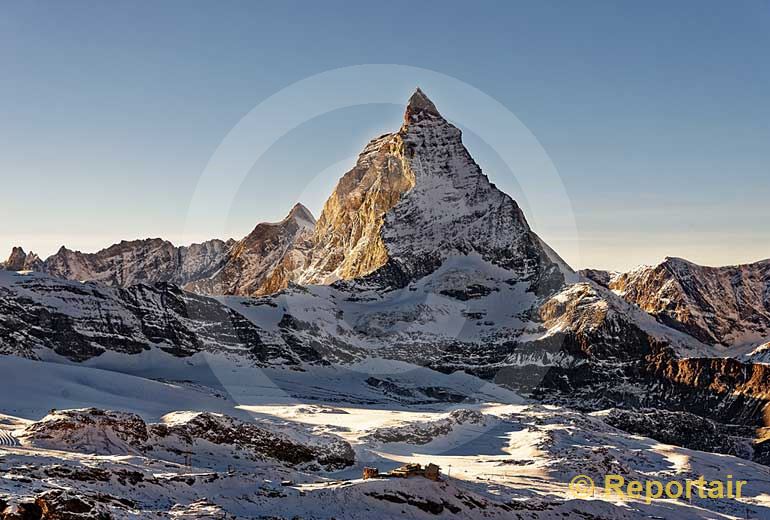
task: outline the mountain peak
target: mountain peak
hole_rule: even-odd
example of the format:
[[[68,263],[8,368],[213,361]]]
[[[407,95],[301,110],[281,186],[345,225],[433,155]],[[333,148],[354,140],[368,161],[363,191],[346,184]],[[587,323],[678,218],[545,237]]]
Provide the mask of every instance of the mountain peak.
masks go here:
[[[296,203],[292,208],[286,218],[287,219],[297,219],[305,221],[311,224],[315,224],[315,218],[310,210],[301,203]]]
[[[0,262],[0,269],[13,271],[34,270],[39,269],[41,262],[40,258],[33,252],[26,253],[22,247],[14,246],[6,262]]]
[[[315,222],[315,218],[311,212],[303,203],[297,202],[291,209],[286,217],[289,218],[300,218],[311,222]]]
[[[16,271],[21,270],[24,263],[26,261],[27,255],[23,248],[18,246],[14,246],[7,260],[4,264],[8,270]]]
[[[544,294],[563,283],[564,276],[529,227],[521,210],[513,199],[496,188],[483,173],[463,144],[461,130],[442,117],[434,104],[419,87],[411,96],[406,107],[404,123],[397,132],[378,137],[367,144],[353,168],[343,175],[325,205],[315,229],[309,262],[296,281],[301,284],[324,284],[367,277],[365,284],[382,287],[401,287],[436,270],[450,257],[478,256],[484,261],[511,272],[510,278],[525,282],[538,294]]]
[[[11,252],[10,257],[19,256],[26,256],[26,252],[24,250],[21,246],[13,246]]]
[[[418,87],[408,100],[405,112],[405,122],[409,122],[412,117],[421,114],[429,114],[435,116],[441,117],[441,116],[434,104],[420,88]]]

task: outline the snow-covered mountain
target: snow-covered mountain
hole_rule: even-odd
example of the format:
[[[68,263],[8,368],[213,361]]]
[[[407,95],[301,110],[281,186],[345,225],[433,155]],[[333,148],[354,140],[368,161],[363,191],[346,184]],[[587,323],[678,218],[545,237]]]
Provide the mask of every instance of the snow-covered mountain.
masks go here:
[[[442,117],[434,105],[421,90],[417,89],[408,102],[402,127],[398,132],[381,136],[371,141],[360,155],[354,168],[343,176],[325,206],[317,225],[309,268],[295,281],[305,284],[329,283],[338,279],[367,278],[388,287],[401,287],[438,269],[444,261],[453,256],[475,256],[509,271],[509,280],[525,281],[533,291],[544,294],[560,286],[565,275],[528,225],[522,212],[514,200],[496,188],[482,172],[462,143],[460,130]]]
[[[592,279],[608,287],[628,301],[635,304],[658,319],[662,323],[682,331],[707,344],[730,346],[757,345],[770,339],[770,259],[750,264],[721,267],[706,267],[678,258],[666,258],[662,263],[652,266],[643,266],[625,273],[610,273],[595,271],[584,272]]]
[[[297,204],[282,222],[260,224],[242,240],[178,247],[159,239],[124,242],[90,255],[63,249],[44,262],[16,248],[0,274],[0,353],[9,355],[0,367],[0,386],[5,394],[25,393],[2,408],[28,419],[41,419],[41,409],[119,404],[145,418],[91,409],[53,414],[12,434],[0,434],[0,443],[27,443],[10,451],[14,461],[32,460],[0,487],[17,497],[29,491],[21,479],[42,479],[77,490],[77,499],[130,518],[132,511],[161,511],[172,517],[259,513],[281,515],[290,501],[293,514],[311,511],[331,499],[327,516],[345,516],[345,503],[364,504],[348,517],[367,517],[366,508],[394,514],[407,510],[418,518],[450,512],[462,518],[506,516],[522,510],[527,518],[562,518],[571,506],[548,497],[532,509],[515,502],[519,487],[502,472],[496,478],[510,487],[502,501],[484,484],[363,482],[341,485],[298,463],[323,464],[320,454],[331,445],[350,462],[346,441],[351,443],[359,473],[363,455],[376,462],[414,460],[416,445],[435,455],[450,442],[467,441],[469,457],[490,449],[500,460],[475,460],[474,480],[499,469],[537,464],[539,472],[564,481],[578,473],[615,470],[632,476],[665,473],[658,444],[620,431],[770,464],[765,420],[770,402],[770,365],[730,359],[718,344],[766,334],[768,301],[768,263],[713,270],[673,259],[665,266],[622,275],[599,272],[576,273],[531,230],[517,203],[488,180],[462,143],[460,130],[446,120],[419,89],[409,100],[401,129],[372,140],[335,188],[316,223],[308,210]],[[220,411],[261,420],[294,413],[288,421],[322,425],[312,432],[281,432],[220,416]],[[597,518],[643,517],[669,511],[670,504],[622,512],[607,504],[576,509]],[[461,404],[481,409],[488,402],[520,403],[527,399],[567,408],[446,411]],[[148,486],[132,504],[93,501],[107,492],[122,494],[131,478]],[[373,424],[373,416],[393,408],[432,413]],[[715,463],[716,457],[664,448],[674,458]],[[267,450],[285,444],[308,457],[297,462]],[[348,419],[331,402],[375,409]],[[65,470],[50,462],[51,450],[73,450]],[[195,475],[184,475],[184,454],[198,458]],[[739,462],[759,479],[768,473],[759,463]],[[314,402],[300,411],[276,407],[296,400]],[[33,386],[32,373],[44,374],[50,385]],[[59,494],[42,500],[46,508],[64,500]],[[708,430],[709,443],[692,438],[701,429]],[[290,480],[285,491],[266,483]],[[158,409],[175,413],[156,423]],[[644,455],[634,459],[623,453],[631,447]],[[709,505],[722,515],[736,510]],[[199,502],[200,493],[219,502]],[[102,444],[117,452],[99,453]]]
[[[529,227],[518,205],[489,181],[463,146],[460,133],[419,89],[410,97],[400,131],[370,141],[352,170],[343,175],[316,224],[305,207],[297,205],[281,223],[259,224],[245,239],[233,244],[216,241],[184,249],[159,240],[122,243],[90,256],[64,250],[44,263],[46,271],[65,278],[86,278],[127,288],[63,282],[37,275],[3,274],[0,294],[5,310],[2,349],[32,357],[40,347],[48,347],[72,359],[89,359],[107,350],[134,352],[157,346],[178,355],[227,350],[262,365],[356,363],[377,356],[445,372],[461,370],[547,400],[568,400],[577,396],[586,410],[612,406],[661,406],[682,409],[707,396],[703,412],[718,420],[758,421],[769,389],[761,386],[768,376],[766,368],[706,357],[724,354],[684,331],[665,326],[603,286],[580,278]],[[722,385],[701,385],[702,378],[723,370],[740,370]],[[187,289],[221,296],[213,300],[180,291],[165,280],[184,282]],[[735,394],[744,392],[746,401],[735,405]],[[161,285],[130,285],[160,279]]]
[[[307,265],[315,219],[307,208],[297,203],[285,219],[277,223],[259,223],[249,235],[238,241],[214,239],[189,246],[175,246],[171,242],[157,238],[121,242],[95,253],[84,253],[61,247],[58,252],[43,261],[34,253],[26,254],[21,247],[14,247],[7,261],[0,264],[0,270],[43,272],[59,278],[80,281],[93,281],[107,285],[127,288],[137,284],[171,283],[200,294],[223,294],[253,296],[273,293],[287,286],[289,282],[298,278]]]
[[[92,282],[84,283],[58,279],[37,273],[21,274],[7,271],[0,273],[0,353],[36,359],[54,354],[73,361],[83,361],[110,352],[136,355],[154,348],[182,358],[200,352],[228,352],[256,363],[269,363],[273,358],[289,364],[302,362],[291,351],[275,344],[266,344],[258,327],[233,310],[212,299],[185,292],[172,284],[160,283],[153,286],[140,284],[127,288],[110,287]]]

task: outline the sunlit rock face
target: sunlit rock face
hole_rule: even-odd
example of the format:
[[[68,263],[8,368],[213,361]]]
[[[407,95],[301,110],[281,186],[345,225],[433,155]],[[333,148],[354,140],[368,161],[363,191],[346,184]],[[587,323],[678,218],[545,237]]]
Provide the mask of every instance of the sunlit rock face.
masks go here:
[[[442,117],[432,102],[418,89],[409,100],[401,129],[397,132],[379,137],[370,142],[361,154],[355,167],[343,177],[327,202],[315,230],[313,252],[309,268],[299,279],[299,283],[327,283],[339,279],[351,279],[373,274],[372,280],[398,286],[432,272],[449,257],[476,255],[489,262],[509,270],[517,280],[526,281],[538,292],[554,291],[563,281],[562,273],[546,253],[539,239],[530,229],[517,203],[489,182],[462,143],[461,131]]]
[[[0,269],[12,271],[36,271],[41,269],[43,262],[34,252],[27,253],[20,247],[13,247],[8,259],[4,262],[0,263]]]
[[[758,344],[770,337],[770,260],[742,265],[722,267],[706,267],[678,258],[667,258],[656,266],[644,266],[626,273],[610,275],[595,271],[586,274],[657,318],[660,322],[683,331],[703,342],[714,345],[726,345]]]
[[[400,134],[387,134],[371,141],[359,156],[356,166],[344,175],[325,204],[314,233],[312,256],[307,270],[299,276],[298,282],[320,284],[332,282],[339,279],[352,279],[369,273],[384,265],[389,256],[381,235],[385,214],[397,204],[403,194],[414,186],[414,177],[403,155],[403,142]]]
[[[259,223],[249,235],[234,244],[227,254],[222,268],[209,278],[193,281],[185,286],[186,290],[206,294],[256,296],[273,293],[286,287],[306,266],[315,220],[310,211],[298,203],[282,221],[275,223]]]

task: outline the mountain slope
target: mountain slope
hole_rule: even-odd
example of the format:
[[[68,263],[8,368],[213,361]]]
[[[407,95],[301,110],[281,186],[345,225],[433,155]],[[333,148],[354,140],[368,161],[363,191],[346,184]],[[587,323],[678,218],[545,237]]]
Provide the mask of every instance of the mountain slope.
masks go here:
[[[607,286],[628,301],[635,304],[665,324],[683,331],[705,343],[724,346],[760,344],[770,339],[770,260],[736,266],[716,267],[701,266],[679,258],[667,258],[656,266],[644,266],[625,273],[604,276],[595,272],[586,272],[588,276]]]
[[[297,364],[303,360],[283,343],[267,343],[262,340],[263,331],[240,315],[215,300],[181,291],[178,287],[163,283],[152,286],[140,284],[126,289],[55,279],[43,274],[20,274],[0,271],[0,352],[36,359],[42,355],[50,356],[49,350],[72,361],[82,361],[99,356],[108,351],[126,354],[137,354],[155,347],[178,357],[190,356],[198,352],[222,353],[239,356],[258,364],[268,364],[275,360],[280,363]]]
[[[306,265],[306,256],[315,220],[309,210],[300,204],[296,204],[284,220],[277,223],[261,223],[248,235],[233,245],[228,252],[222,267],[210,277],[192,281],[184,287],[188,290],[201,294],[255,296],[272,293],[285,287]]]

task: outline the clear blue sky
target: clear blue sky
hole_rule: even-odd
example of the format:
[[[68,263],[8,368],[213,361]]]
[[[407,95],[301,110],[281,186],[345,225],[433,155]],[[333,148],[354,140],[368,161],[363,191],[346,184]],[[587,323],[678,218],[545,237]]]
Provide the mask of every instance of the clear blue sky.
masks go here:
[[[89,252],[119,240],[152,236],[182,238],[187,210],[198,178],[219,144],[244,115],[270,95],[303,78],[337,67],[371,63],[394,63],[427,68],[458,78],[500,101],[532,131],[555,164],[573,203],[582,256],[568,259],[575,267],[593,266],[620,269],[672,255],[711,265],[746,262],[770,257],[770,7],[768,2],[436,2],[373,2],[367,6],[352,2],[83,2],[5,2],[0,19],[0,175],[4,195],[0,209],[0,252],[18,243],[45,256],[63,244]],[[370,136],[398,128],[401,107],[371,104],[337,111],[310,121],[284,137],[255,164],[228,216],[228,234],[239,239],[259,221],[280,219],[298,198],[317,213],[335,179]],[[495,154],[469,137],[470,150],[496,182]],[[326,177],[306,188],[321,171]]]

